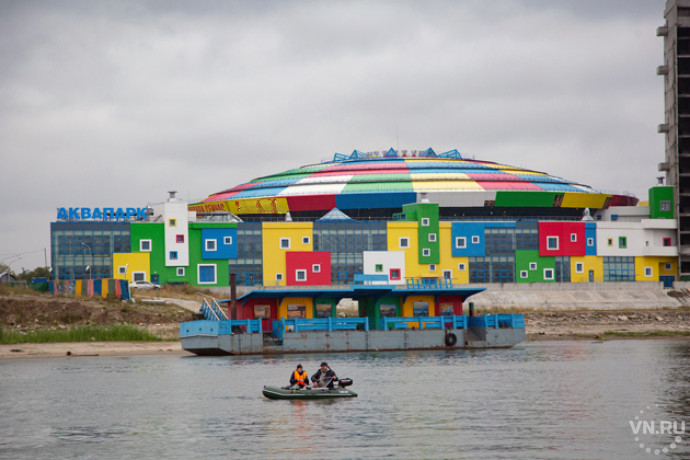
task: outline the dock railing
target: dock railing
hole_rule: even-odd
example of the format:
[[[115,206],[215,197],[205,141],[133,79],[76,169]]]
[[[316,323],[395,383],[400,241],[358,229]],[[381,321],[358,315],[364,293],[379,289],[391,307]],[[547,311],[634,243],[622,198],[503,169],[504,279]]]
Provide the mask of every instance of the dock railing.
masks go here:
[[[216,299],[212,298],[208,299],[204,297],[200,307],[200,311],[203,315],[206,320],[213,320],[217,321],[228,320],[227,316],[220,307]]]
[[[421,329],[443,329],[447,328],[454,329],[466,329],[468,326],[468,318],[464,315],[443,315],[445,316],[427,317],[423,316],[417,317],[387,317],[381,318],[381,329],[386,330],[392,328],[397,329],[415,327]]]
[[[507,328],[524,329],[525,327],[523,314],[495,314],[493,315],[486,315],[469,317],[469,327],[494,328]]]
[[[336,331],[356,330],[361,329],[365,331],[369,331],[369,317],[359,318],[329,318],[290,318],[273,321],[273,333],[275,334],[280,331],[286,332],[325,331],[331,332]]]

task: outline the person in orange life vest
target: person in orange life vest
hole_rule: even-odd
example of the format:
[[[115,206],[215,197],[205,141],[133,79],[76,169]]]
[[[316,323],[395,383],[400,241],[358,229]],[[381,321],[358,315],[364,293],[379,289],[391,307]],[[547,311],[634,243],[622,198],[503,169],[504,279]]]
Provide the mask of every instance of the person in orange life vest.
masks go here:
[[[309,377],[307,372],[303,370],[302,365],[298,364],[296,368],[292,373],[290,379],[290,383],[293,388],[304,388],[308,385],[309,381]]]

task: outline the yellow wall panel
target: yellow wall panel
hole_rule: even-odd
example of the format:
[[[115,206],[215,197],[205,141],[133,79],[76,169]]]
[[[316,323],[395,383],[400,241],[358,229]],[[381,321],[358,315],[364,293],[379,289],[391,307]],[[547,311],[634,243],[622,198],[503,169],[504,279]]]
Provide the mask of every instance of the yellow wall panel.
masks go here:
[[[598,256],[571,256],[570,261],[571,282],[576,283],[585,283],[590,282],[589,271],[593,270],[593,282],[603,282],[603,258]],[[583,266],[582,273],[577,273],[577,264],[582,262]]]
[[[274,197],[272,198],[256,198],[230,199],[225,202],[227,210],[236,214],[284,214],[289,211],[289,208],[287,198],[283,197]]]
[[[313,299],[309,297],[287,297],[282,300],[278,306],[277,317],[279,319],[288,319],[288,305],[297,305],[305,307],[305,318],[313,318]]]
[[[592,208],[599,209],[603,208],[606,200],[610,195],[606,195],[575,192],[565,192],[561,206],[565,208]]]
[[[123,279],[129,282],[133,282],[133,273],[138,272],[145,272],[147,281],[151,279],[150,274],[150,252],[135,252],[133,253],[113,253],[113,277],[116,279]],[[120,267],[126,267],[126,274],[120,274]]]
[[[286,286],[286,258],[285,253],[292,251],[313,251],[313,224],[310,222],[263,222],[262,227],[263,261],[263,272],[264,286]],[[285,238],[289,239],[289,248],[281,248],[281,239]],[[277,274],[282,274],[282,280],[277,280]],[[302,239],[307,238],[309,242],[306,245]]]

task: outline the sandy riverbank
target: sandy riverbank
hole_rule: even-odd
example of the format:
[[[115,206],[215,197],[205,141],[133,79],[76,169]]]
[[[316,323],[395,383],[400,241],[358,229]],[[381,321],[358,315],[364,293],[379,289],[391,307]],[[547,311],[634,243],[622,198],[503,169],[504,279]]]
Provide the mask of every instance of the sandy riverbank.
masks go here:
[[[180,341],[171,341],[169,342],[95,342],[31,344],[0,345],[0,359],[35,358],[75,358],[87,356],[125,356],[148,355],[192,355],[182,349]]]

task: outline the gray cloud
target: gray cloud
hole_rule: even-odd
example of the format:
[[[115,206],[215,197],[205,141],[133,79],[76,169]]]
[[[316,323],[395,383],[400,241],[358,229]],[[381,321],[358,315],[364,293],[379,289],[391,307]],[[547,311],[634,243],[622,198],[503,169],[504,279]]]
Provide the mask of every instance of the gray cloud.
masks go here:
[[[196,199],[263,175],[322,160],[337,151],[434,148],[438,152],[455,148],[479,159],[514,164],[557,175],[602,189],[632,192],[646,200],[646,189],[655,183],[656,166],[663,158],[663,136],[656,134],[656,125],[663,122],[663,80],[654,73],[662,58],[662,40],[654,32],[663,22],[664,0],[623,2],[498,1],[366,2],[91,2],[0,2],[0,139],[3,224],[0,228],[0,255],[29,252],[19,265],[31,268],[43,264],[42,248],[49,247],[49,224],[59,206],[133,206],[164,200],[166,190],[177,189],[184,198]]]

